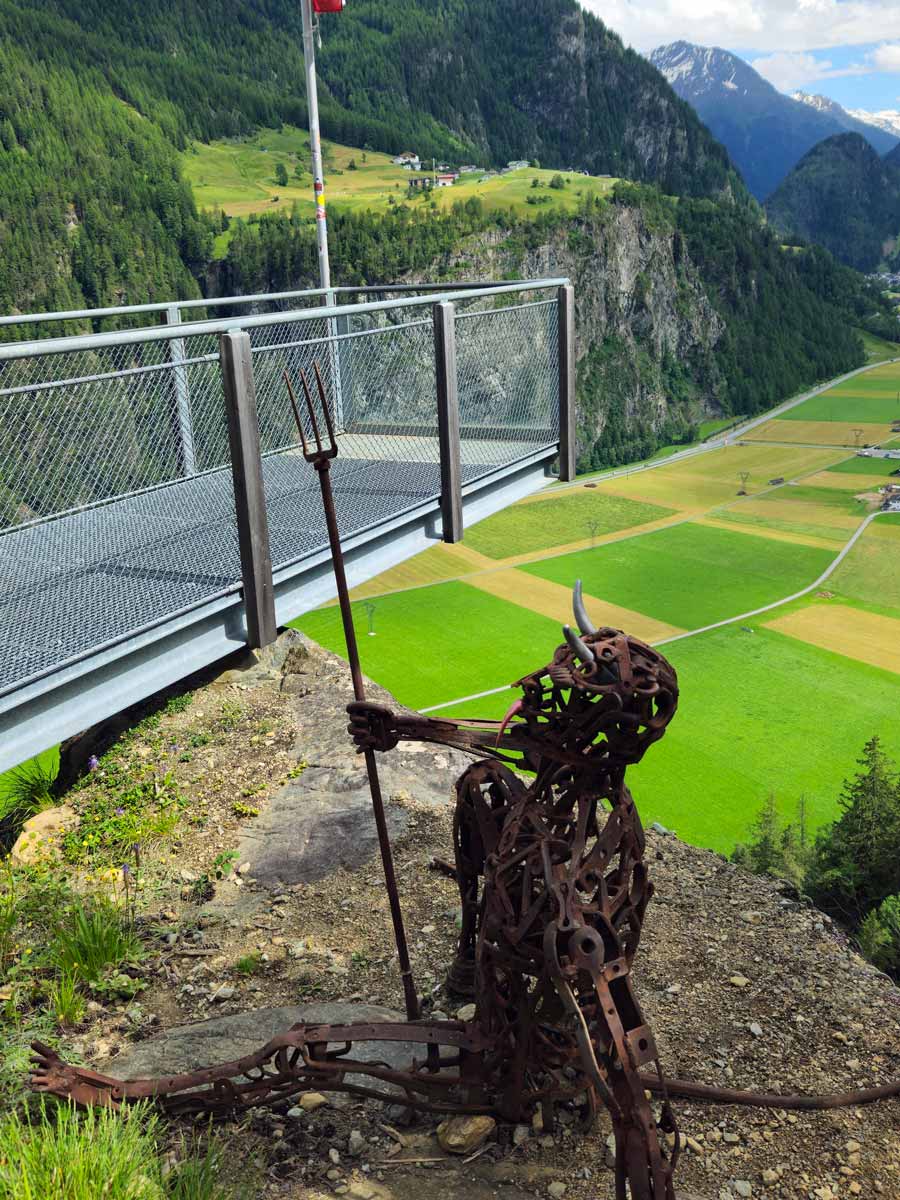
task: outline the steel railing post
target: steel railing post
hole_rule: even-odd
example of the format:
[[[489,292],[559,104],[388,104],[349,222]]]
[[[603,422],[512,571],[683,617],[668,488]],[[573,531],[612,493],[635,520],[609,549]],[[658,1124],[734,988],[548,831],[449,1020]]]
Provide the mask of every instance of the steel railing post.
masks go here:
[[[341,433],[346,427],[342,371],[343,344],[336,340],[337,336],[344,331],[342,326],[346,324],[346,318],[335,317],[328,319],[327,324],[331,378],[333,382],[334,407],[333,411],[336,430]],[[326,304],[330,309],[337,306],[336,293],[330,288],[326,293]]]
[[[460,426],[456,345],[455,306],[452,302],[438,302],[433,307],[433,319],[435,354],[439,450],[440,454],[442,534],[444,542],[455,543],[463,539]]]
[[[558,288],[559,428],[560,437],[559,478],[563,481],[573,481],[576,475],[576,371],[574,288],[568,284]]]
[[[259,648],[273,643],[277,636],[274,602],[274,589],[254,378],[249,333],[234,330],[220,334],[219,349],[227,417],[243,584],[248,643],[251,648]]]
[[[177,420],[179,433],[181,461],[184,474],[188,476],[196,474],[196,462],[187,371],[185,364],[185,342],[183,338],[175,338],[169,341],[169,356],[173,367],[175,402],[175,415]],[[176,326],[181,324],[181,312],[178,305],[170,305],[166,311],[166,324]]]

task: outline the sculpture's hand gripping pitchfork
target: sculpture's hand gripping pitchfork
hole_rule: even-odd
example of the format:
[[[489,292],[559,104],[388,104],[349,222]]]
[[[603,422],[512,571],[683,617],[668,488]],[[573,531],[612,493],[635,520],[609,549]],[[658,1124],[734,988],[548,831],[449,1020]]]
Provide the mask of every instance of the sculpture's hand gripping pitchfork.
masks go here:
[[[361,703],[366,697],[354,627],[330,475],[331,462],[338,456],[338,443],[331,413],[319,366],[316,361],[314,369],[319,401],[323,412],[327,438],[323,441],[316,413],[316,406],[305,372],[300,370],[300,379],[305,397],[314,446],[308,438],[290,379],[286,370],[284,377],[299,432],[304,457],[315,469],[319,478],[342,620],[356,701]],[[412,1021],[419,1018],[419,1005],[412,974],[380,784],[374,750],[368,748],[364,753],[373,806],[403,985],[407,1018]]]

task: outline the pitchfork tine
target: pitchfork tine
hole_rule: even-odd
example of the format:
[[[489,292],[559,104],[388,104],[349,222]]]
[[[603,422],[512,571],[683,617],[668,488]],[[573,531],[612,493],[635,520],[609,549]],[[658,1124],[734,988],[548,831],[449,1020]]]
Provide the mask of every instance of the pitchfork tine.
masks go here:
[[[308,447],[301,417],[289,376],[287,370],[284,370],[283,375],[287,388],[293,411],[300,436],[304,458],[308,453]]]
[[[336,446],[336,440],[331,412],[320,370],[318,361],[316,359],[313,364],[323,411],[324,411],[326,424],[329,437],[329,445],[332,447]]]
[[[300,376],[306,398],[316,443],[317,451],[321,454],[323,450],[323,446],[315,413],[315,407],[312,396],[306,376],[305,372],[301,367],[300,372]]]

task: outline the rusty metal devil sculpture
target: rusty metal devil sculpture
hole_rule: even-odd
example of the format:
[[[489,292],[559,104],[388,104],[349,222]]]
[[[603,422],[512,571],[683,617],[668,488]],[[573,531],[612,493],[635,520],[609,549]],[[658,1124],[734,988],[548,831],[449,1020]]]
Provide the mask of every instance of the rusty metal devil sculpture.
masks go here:
[[[350,709],[349,731],[367,763],[408,1017],[405,1022],[336,1026],[299,1024],[244,1059],[178,1076],[125,1082],[65,1063],[52,1049],[36,1042],[32,1087],[85,1104],[117,1105],[151,1096],[166,1112],[226,1113],[251,1106],[283,1103],[304,1090],[331,1090],[384,1100],[386,1083],[410,1108],[446,1114],[492,1113],[512,1122],[526,1118],[540,1105],[545,1128],[552,1128],[556,1103],[578,1104],[589,1125],[600,1103],[609,1110],[616,1140],[616,1200],[676,1200],[672,1181],[680,1143],[667,1096],[744,1105],[808,1109],[865,1103],[900,1094],[900,1083],[833,1097],[764,1095],[663,1078],[655,1040],[633,991],[631,971],[652,889],[644,862],[644,834],[624,775],[664,733],[679,700],[676,674],[665,658],[645,643],[611,628],[594,629],[576,584],[573,605],[578,633],[569,627],[550,664],[519,680],[521,696],[502,722],[435,720],[366,703],[328,471],[338,446],[319,370],[315,371],[328,437],[323,444],[308,383],[301,372],[309,419],[304,424],[288,383],[305,457],[319,474],[356,698]],[[403,740],[423,740],[481,754],[457,782],[454,876],[461,892],[462,926],[458,950],[448,976],[448,990],[476,999],[472,1021],[420,1021],[374,753],[387,753]],[[425,1054],[403,1070],[351,1057],[354,1043],[401,1042],[422,1045]],[[659,1116],[647,1098],[648,1092],[660,1099]]]
[[[663,734],[676,709],[678,692],[675,670],[653,648],[612,628],[595,629],[585,611],[579,582],[573,600],[579,634],[569,628],[550,665],[518,681],[523,694],[502,723],[441,721],[394,714],[375,705],[352,704],[350,731],[360,747],[386,751],[407,738],[489,753],[458,780],[454,826],[457,878],[463,907],[460,947],[447,981],[451,990],[476,997],[475,1024],[491,1045],[483,1067],[498,1109],[509,1120],[521,1119],[528,1080],[540,1079],[547,1096],[577,1090],[606,1104],[613,1119],[620,1195],[627,1177],[635,1199],[672,1200],[671,1171],[678,1148],[668,1162],[639,1070],[652,1063],[662,1084],[655,1039],[643,1018],[631,984],[631,968],[652,889],[644,862],[644,835],[624,774]],[[667,1102],[660,1122],[665,1133],[676,1132]],[[508,761],[528,771],[528,782],[508,768]]]

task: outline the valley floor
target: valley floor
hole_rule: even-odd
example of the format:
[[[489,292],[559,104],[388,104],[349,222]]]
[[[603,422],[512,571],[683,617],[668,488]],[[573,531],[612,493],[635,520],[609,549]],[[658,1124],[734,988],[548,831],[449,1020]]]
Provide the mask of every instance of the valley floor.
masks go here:
[[[410,706],[450,716],[501,717],[514,697],[506,685],[549,659],[571,614],[571,585],[581,577],[593,621],[624,629],[663,647],[679,672],[683,694],[679,714],[661,747],[653,749],[636,773],[642,804],[647,814],[694,843],[727,852],[743,839],[755,813],[771,792],[791,820],[801,803],[813,828],[835,818],[840,785],[868,737],[880,733],[890,754],[900,757],[900,726],[890,718],[900,696],[900,514],[875,516],[900,460],[861,458],[849,451],[865,416],[875,419],[870,436],[885,446],[900,440],[893,428],[900,367],[887,363],[724,437],[720,445],[649,466],[600,475],[574,486],[557,485],[467,530],[463,545],[440,545],[363,586],[354,595],[364,670]],[[295,624],[338,654],[344,646],[336,607],[307,614]],[[831,735],[818,735],[826,711]],[[825,431],[809,444],[810,425]]]

